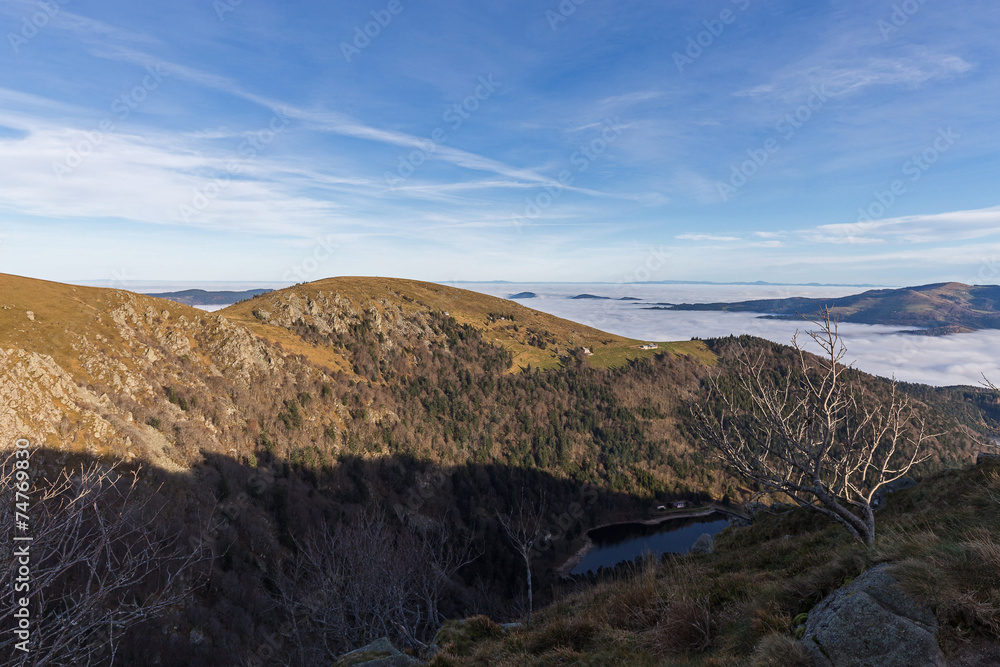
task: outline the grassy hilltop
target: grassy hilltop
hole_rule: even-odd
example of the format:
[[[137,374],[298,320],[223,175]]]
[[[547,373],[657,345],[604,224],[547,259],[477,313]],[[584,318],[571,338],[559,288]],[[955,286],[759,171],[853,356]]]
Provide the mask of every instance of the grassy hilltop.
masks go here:
[[[486,340],[512,352],[514,369],[522,367],[552,368],[558,365],[561,358],[585,347],[594,352],[588,362],[595,367],[608,368],[619,366],[636,359],[649,358],[662,351],[691,355],[711,364],[713,357],[699,341],[661,343],[659,351],[638,349],[645,341],[631,340],[531,309],[516,302],[462,289],[413,280],[361,277],[338,277],[295,286],[236,304],[220,311],[221,315],[240,323],[264,337],[308,354],[312,351],[280,328],[289,328],[295,323],[286,317],[284,325],[254,316],[254,312],[268,311],[288,304],[289,300],[299,300],[301,317],[307,320],[317,314],[310,305],[323,296],[338,296],[347,302],[346,306],[373,307],[384,314],[388,308],[402,315],[431,311],[446,312],[461,325],[468,325],[482,332]],[[322,315],[330,316],[329,306]]]

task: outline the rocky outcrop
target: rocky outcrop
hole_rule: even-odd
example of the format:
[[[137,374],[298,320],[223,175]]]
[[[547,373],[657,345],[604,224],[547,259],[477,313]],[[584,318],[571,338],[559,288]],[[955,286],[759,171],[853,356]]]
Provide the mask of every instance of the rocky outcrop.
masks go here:
[[[888,496],[893,493],[918,486],[918,482],[910,477],[903,477],[889,483],[878,490],[872,500],[871,504],[873,509],[879,509],[883,507]]]
[[[405,667],[425,664],[424,662],[403,653],[394,647],[388,639],[383,637],[368,645],[343,655],[334,663],[335,667]]]
[[[981,465],[987,462],[995,462],[1000,461],[1000,452],[980,452],[977,456],[976,464]]]
[[[714,541],[712,535],[704,533],[695,541],[689,551],[690,554],[711,554],[714,548]]]
[[[931,611],[920,605],[905,594],[883,564],[871,568],[855,580],[831,594],[809,613],[803,643],[817,667],[944,667],[945,661],[936,640],[937,622]]]

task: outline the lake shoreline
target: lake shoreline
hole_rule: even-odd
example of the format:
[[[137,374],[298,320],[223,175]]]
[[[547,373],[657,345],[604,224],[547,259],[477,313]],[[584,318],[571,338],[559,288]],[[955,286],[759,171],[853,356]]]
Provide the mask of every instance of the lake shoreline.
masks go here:
[[[562,579],[571,578],[571,572],[595,546],[590,536],[593,531],[609,527],[638,525],[649,526],[655,526],[670,520],[705,517],[715,513],[724,514],[730,517],[749,521],[748,517],[732,509],[720,505],[712,504],[712,505],[671,513],[645,520],[619,521],[601,524],[588,529],[584,534],[584,544],[574,554],[554,571]]]

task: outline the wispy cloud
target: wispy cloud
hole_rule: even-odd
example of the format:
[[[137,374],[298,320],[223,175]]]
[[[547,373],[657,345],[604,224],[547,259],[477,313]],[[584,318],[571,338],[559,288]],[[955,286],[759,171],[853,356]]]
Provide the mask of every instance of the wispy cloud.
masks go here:
[[[972,240],[1000,235],[1000,206],[983,209],[949,212],[945,213],[904,216],[870,222],[846,223],[823,225],[816,228],[817,235],[809,239],[825,242],[856,243],[882,243],[890,241],[906,243],[934,243]]]
[[[730,242],[740,241],[742,238],[735,236],[730,236],[706,234],[702,234],[686,233],[687,234],[676,235],[675,238],[679,240],[696,241]]]

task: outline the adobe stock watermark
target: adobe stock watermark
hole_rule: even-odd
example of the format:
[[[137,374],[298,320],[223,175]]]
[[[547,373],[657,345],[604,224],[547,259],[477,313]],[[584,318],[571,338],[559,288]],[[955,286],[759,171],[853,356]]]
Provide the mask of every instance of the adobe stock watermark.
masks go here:
[[[599,498],[598,489],[586,482],[581,489],[579,502],[571,502],[564,512],[557,514],[552,512],[549,517],[549,522],[540,531],[540,536],[535,542],[529,554],[529,558],[533,560],[552,548],[553,544],[564,539],[571,528],[582,521],[585,514],[585,508],[593,505]]]
[[[434,129],[427,140],[420,140],[418,147],[405,154],[400,154],[395,174],[389,171],[384,172],[385,182],[390,189],[395,189],[414,174],[417,170],[437,153],[450,137],[445,127],[439,126]],[[452,103],[445,110],[441,118],[453,132],[458,131],[473,114],[481,108],[482,104],[490,99],[502,84],[494,80],[493,74],[478,77],[476,86],[473,92],[459,103]]]
[[[313,248],[308,255],[298,262],[294,263],[283,275],[282,280],[289,281],[308,282],[315,274],[317,270],[333,257],[335,246],[335,235],[329,234],[323,238],[315,240]]]
[[[564,23],[576,12],[578,8],[587,2],[587,0],[561,0],[555,10],[546,10],[545,17],[552,31],[556,31]]]
[[[533,197],[526,198],[524,207],[521,212],[512,217],[512,224],[519,232],[526,222],[535,220],[556,202],[564,191],[574,183],[577,174],[582,174],[620,138],[624,129],[619,117],[604,121],[601,135],[581,145],[570,157],[570,162],[576,171],[565,169],[558,174],[556,183],[545,186],[544,190]]]
[[[290,126],[290,118],[280,111],[275,110],[267,126],[251,133],[237,148],[236,155],[227,161],[224,171],[207,184],[196,189],[189,204],[180,204],[179,213],[184,222],[189,222],[203,211],[232,184],[233,180],[243,172],[246,164],[254,159],[283,132]]]
[[[786,114],[773,126],[779,137],[767,139],[760,147],[748,149],[746,153],[749,158],[736,165],[731,165],[731,174],[727,182],[717,181],[716,187],[722,201],[726,202],[734,196],[770,161],[771,157],[779,151],[783,143],[788,141],[825,106],[830,98],[824,83],[810,88],[810,94],[805,103],[801,105],[793,111]]]
[[[122,268],[120,269],[113,269],[111,272],[112,276],[108,286],[111,289],[117,289],[126,290],[134,279],[133,277],[128,274],[128,268]]]
[[[119,122],[123,122],[146,101],[151,93],[159,88],[167,74],[163,70],[161,64],[147,66],[145,76],[131,89],[114,99],[110,106],[111,115],[102,119],[94,130],[84,132],[84,138],[67,149],[63,159],[52,163],[53,173],[60,182],[74,171],[103,144],[109,135],[117,131]]]
[[[14,627],[11,629],[17,640],[14,645],[15,650],[28,654],[31,643],[31,610],[29,604],[32,590],[31,549],[32,535],[30,510],[31,476],[30,472],[31,442],[22,438],[15,441],[15,449],[12,455],[14,472],[12,476],[14,505],[12,514],[14,521],[11,532],[13,533],[11,560],[11,566],[14,570],[12,593],[15,609],[12,615]]]
[[[888,19],[878,19],[876,25],[882,36],[884,41],[888,41],[890,37],[908,23],[910,19],[918,13],[926,4],[927,0],[904,0],[903,2],[892,5],[892,11]]]
[[[990,258],[983,258],[979,269],[977,272],[978,284],[988,284],[996,280],[1000,275],[1000,257],[995,255]]]
[[[620,312],[614,312],[615,304],[620,303],[623,298],[631,296],[629,286],[638,283],[647,282],[667,265],[670,254],[670,249],[662,245],[658,248],[648,247],[645,259],[638,263],[632,271],[623,275],[621,279],[615,283],[612,289],[612,298],[599,301],[598,312],[588,324],[599,328],[620,317]]]
[[[243,0],[214,0],[213,4],[213,8],[220,22],[225,21],[226,14],[234,12],[239,6],[243,4]]]
[[[22,18],[20,30],[16,32],[12,31],[7,33],[8,41],[15,55],[19,54],[22,47],[40,33],[61,10],[63,6],[69,4],[71,0],[50,0],[37,2],[38,10]]]
[[[405,8],[400,0],[390,0],[384,9],[372,10],[370,14],[373,20],[367,22],[362,26],[355,26],[352,42],[341,42],[339,48],[347,63],[351,63],[362,51],[370,46],[373,40],[380,36],[385,29],[389,27],[395,17],[402,13]]]
[[[899,199],[909,191],[910,184],[918,182],[929,169],[940,159],[942,155],[950,150],[962,136],[950,128],[944,129],[939,129],[936,137],[931,144],[922,152],[913,156],[902,165],[902,174],[907,179],[897,179],[891,182],[887,189],[883,191],[876,190],[873,194],[874,198],[868,206],[858,209],[857,224],[871,223],[885,215],[895,204]]]
[[[683,73],[685,68],[695,63],[724,33],[729,26],[735,23],[739,15],[730,8],[726,8],[720,12],[718,18],[709,19],[701,22],[705,29],[688,36],[686,46],[683,51],[675,51],[672,55],[676,67],[679,73]],[[730,0],[741,12],[745,12],[751,5],[751,0]]]
[[[400,520],[405,520],[407,516],[418,515],[423,505],[440,494],[450,482],[449,476],[439,469],[421,476],[415,487],[411,487],[406,497],[405,506],[398,502],[393,505],[393,510]]]

